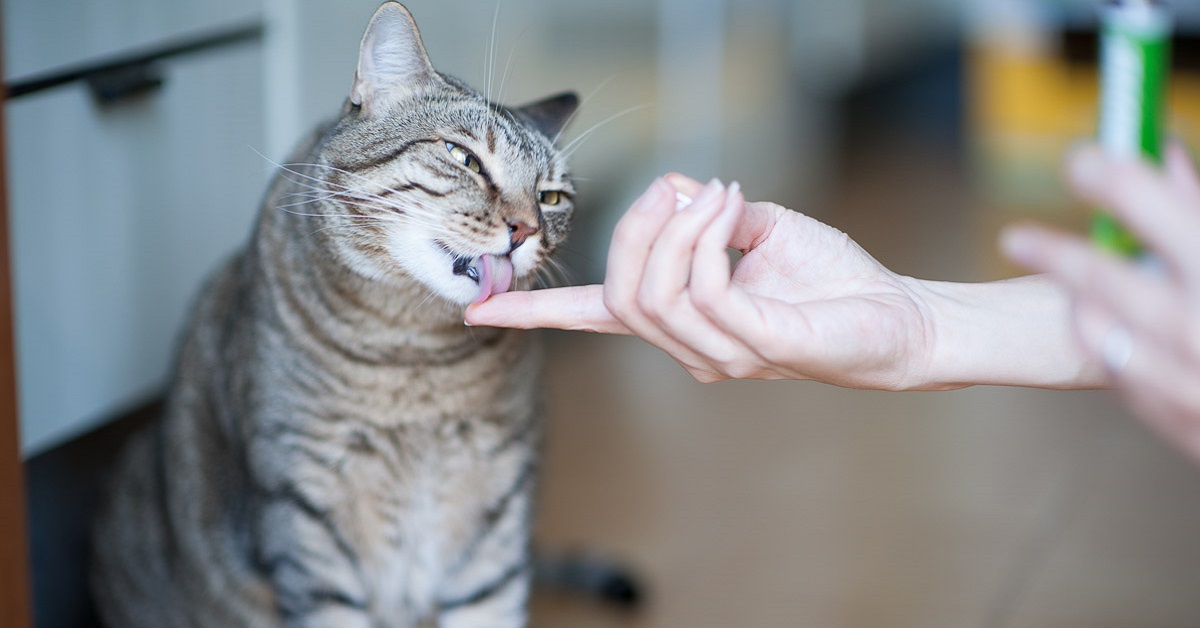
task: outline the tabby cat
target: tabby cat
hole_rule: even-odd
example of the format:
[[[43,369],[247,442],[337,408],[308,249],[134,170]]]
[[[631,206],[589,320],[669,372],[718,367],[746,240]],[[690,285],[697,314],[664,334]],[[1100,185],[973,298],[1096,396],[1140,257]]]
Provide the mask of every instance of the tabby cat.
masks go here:
[[[240,626],[409,627],[432,621],[445,628],[523,626],[531,571],[529,544],[541,416],[538,350],[522,332],[463,326],[463,306],[500,292],[531,285],[568,232],[574,193],[563,154],[553,144],[578,104],[572,93],[517,108],[505,108],[431,66],[412,16],[400,3],[386,2],[366,27],[351,94],[339,118],[312,134],[271,184],[249,245],[210,281],[198,300],[181,349],[163,417],[130,441],[95,529],[94,589],[104,622],[114,627]]]

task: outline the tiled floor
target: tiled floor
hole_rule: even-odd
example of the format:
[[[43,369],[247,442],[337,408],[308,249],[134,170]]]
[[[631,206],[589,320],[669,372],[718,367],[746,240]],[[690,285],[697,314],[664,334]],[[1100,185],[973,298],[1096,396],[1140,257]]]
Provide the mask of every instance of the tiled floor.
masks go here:
[[[634,339],[558,333],[549,338],[552,423],[545,468],[539,536],[543,545],[598,547],[632,564],[651,587],[651,603],[636,615],[614,614],[581,602],[539,596],[534,605],[534,627],[740,627],[807,626],[837,628],[1160,628],[1200,626],[1200,470],[1154,438],[1107,393],[978,388],[949,393],[882,393],[844,390],[810,383],[733,382],[706,386],[693,382],[665,356]],[[903,272],[938,279],[974,279],[985,274],[970,194],[957,158],[936,148],[898,141],[852,161],[849,186],[819,216],[849,232],[882,261]]]

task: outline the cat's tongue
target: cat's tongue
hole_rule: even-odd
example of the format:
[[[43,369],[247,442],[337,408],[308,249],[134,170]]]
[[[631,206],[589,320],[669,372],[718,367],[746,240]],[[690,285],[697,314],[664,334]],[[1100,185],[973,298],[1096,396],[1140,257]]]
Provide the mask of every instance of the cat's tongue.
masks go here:
[[[477,304],[484,301],[493,295],[506,292],[510,289],[513,271],[510,257],[487,254],[477,259],[475,264],[479,274],[479,292],[473,303]]]

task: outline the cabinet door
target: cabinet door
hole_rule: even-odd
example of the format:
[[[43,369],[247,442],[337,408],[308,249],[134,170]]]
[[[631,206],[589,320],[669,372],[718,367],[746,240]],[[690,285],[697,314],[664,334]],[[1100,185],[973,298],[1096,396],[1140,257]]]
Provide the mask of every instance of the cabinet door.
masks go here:
[[[141,402],[159,389],[169,369],[170,357],[188,307],[204,277],[247,238],[270,165],[256,151],[262,141],[261,53],[258,44],[244,44],[173,59],[165,64],[166,82],[158,92],[110,106],[98,106],[79,82],[8,102],[11,224],[22,450],[28,456],[95,425],[102,418]]]

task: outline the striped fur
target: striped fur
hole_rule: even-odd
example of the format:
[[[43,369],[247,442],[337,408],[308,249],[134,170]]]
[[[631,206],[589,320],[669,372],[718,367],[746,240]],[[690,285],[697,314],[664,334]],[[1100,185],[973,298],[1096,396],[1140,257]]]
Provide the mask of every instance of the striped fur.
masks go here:
[[[529,541],[541,424],[538,350],[521,332],[463,327],[463,306],[481,295],[481,261],[511,266],[516,287],[528,286],[567,233],[572,191],[565,163],[552,140],[576,106],[571,95],[516,109],[501,108],[461,83],[432,71],[411,18],[400,4],[382,5],[366,31],[353,92],[340,118],[311,135],[271,185],[249,246],[208,282],[197,303],[179,354],[164,417],[130,441],[95,527],[93,585],[103,618],[112,627],[253,626],[407,627],[430,621],[446,628],[523,626],[530,574]]]

